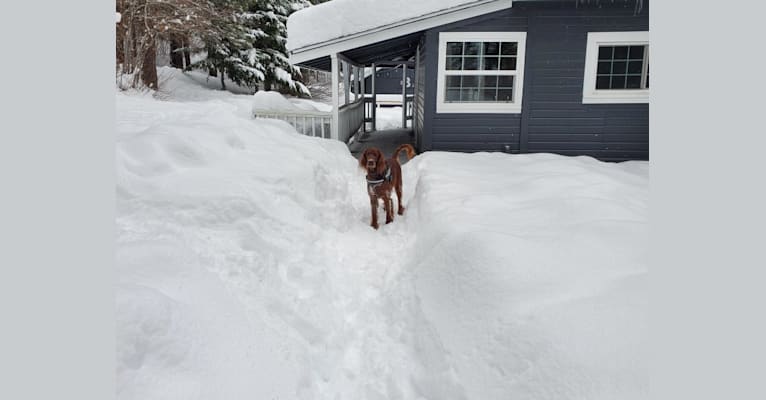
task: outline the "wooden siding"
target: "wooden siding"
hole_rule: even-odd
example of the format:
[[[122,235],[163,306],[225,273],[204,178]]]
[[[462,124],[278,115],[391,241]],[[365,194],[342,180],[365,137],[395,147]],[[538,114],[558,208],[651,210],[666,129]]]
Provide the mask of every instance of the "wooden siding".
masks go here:
[[[402,91],[401,83],[402,77],[402,68],[386,67],[376,72],[376,92],[379,94],[396,94],[401,95]],[[407,88],[407,93],[412,93],[414,89],[415,74],[412,68],[408,68],[407,75],[410,81],[411,86]],[[365,87],[368,92],[371,92],[372,76],[365,77]]]
[[[649,104],[581,104],[587,32],[648,30],[648,0],[644,1],[640,12],[636,13],[635,0],[588,5],[573,1],[557,2],[530,2],[516,1],[510,9],[431,29],[426,32],[424,47],[432,51],[423,53],[425,57],[425,89],[422,150],[475,151],[502,151],[508,146],[512,152],[550,152],[568,155],[588,155],[604,160],[617,161],[633,159],[647,160],[649,156]],[[456,31],[527,31],[527,37],[522,108],[522,114],[436,114],[437,49],[439,32],[452,32]]]
[[[426,52],[424,36],[420,41],[420,56],[417,68],[415,72],[416,76],[415,81],[416,85],[414,93],[414,99],[415,103],[413,119],[413,128],[415,135],[415,147],[419,152],[423,150],[423,139],[426,122],[425,118],[426,86]]]

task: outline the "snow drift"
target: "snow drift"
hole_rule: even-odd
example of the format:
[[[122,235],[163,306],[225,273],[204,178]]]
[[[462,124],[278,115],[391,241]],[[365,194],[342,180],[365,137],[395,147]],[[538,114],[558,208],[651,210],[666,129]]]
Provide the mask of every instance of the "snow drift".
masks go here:
[[[148,96],[117,94],[117,189],[117,397],[123,399],[636,399],[648,397],[646,342],[648,163],[609,164],[581,156],[425,153],[403,165],[406,214],[378,231],[369,228],[369,206],[362,173],[343,143],[298,135],[286,122],[249,118],[255,97],[213,92],[207,101],[189,77],[178,75],[160,102]]]
[[[480,3],[484,0],[422,0],[418,1],[402,0],[333,0],[328,2],[302,9],[290,15],[287,22],[287,28],[288,32],[287,45],[288,50],[293,50],[313,44],[321,43],[329,40],[380,27],[391,25],[414,17],[473,3]],[[509,8],[512,1],[508,1]]]

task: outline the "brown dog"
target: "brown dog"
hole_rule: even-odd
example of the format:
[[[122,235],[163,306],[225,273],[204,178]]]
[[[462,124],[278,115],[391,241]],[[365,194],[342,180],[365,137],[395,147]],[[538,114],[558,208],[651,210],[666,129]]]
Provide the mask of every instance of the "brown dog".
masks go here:
[[[402,203],[402,179],[401,166],[398,160],[399,154],[402,150],[406,150],[408,160],[415,156],[415,150],[410,144],[403,144],[396,149],[390,159],[386,160],[380,150],[376,148],[369,148],[364,151],[359,159],[359,166],[367,172],[366,178],[371,207],[371,226],[376,229],[379,227],[377,217],[378,199],[382,199],[384,203],[384,208],[386,212],[386,224],[393,222],[393,204],[391,191],[395,190],[398,200],[398,214],[403,216],[404,210]]]

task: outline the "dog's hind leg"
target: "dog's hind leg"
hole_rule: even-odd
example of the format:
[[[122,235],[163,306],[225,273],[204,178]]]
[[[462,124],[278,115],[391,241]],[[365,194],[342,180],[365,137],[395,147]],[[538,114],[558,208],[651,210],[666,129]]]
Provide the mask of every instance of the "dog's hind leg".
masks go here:
[[[403,205],[402,198],[402,189],[401,185],[399,185],[395,187],[396,197],[397,195],[398,213],[399,215],[403,215],[405,209]]]

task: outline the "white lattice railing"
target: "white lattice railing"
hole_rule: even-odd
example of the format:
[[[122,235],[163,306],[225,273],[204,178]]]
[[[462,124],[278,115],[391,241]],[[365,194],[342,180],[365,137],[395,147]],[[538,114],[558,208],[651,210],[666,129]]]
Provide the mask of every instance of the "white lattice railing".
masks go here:
[[[306,111],[253,110],[254,118],[266,118],[283,120],[291,125],[300,133],[305,135],[326,138],[335,138],[347,143],[350,139],[363,125],[365,117],[364,98],[361,98],[354,102],[340,107],[338,115],[338,126],[337,135],[333,135],[332,128],[332,112]]]
[[[254,110],[252,115],[256,118],[266,118],[283,120],[291,125],[300,133],[305,135],[326,138],[331,138],[332,120],[332,112],[310,111],[289,111],[267,110]]]

